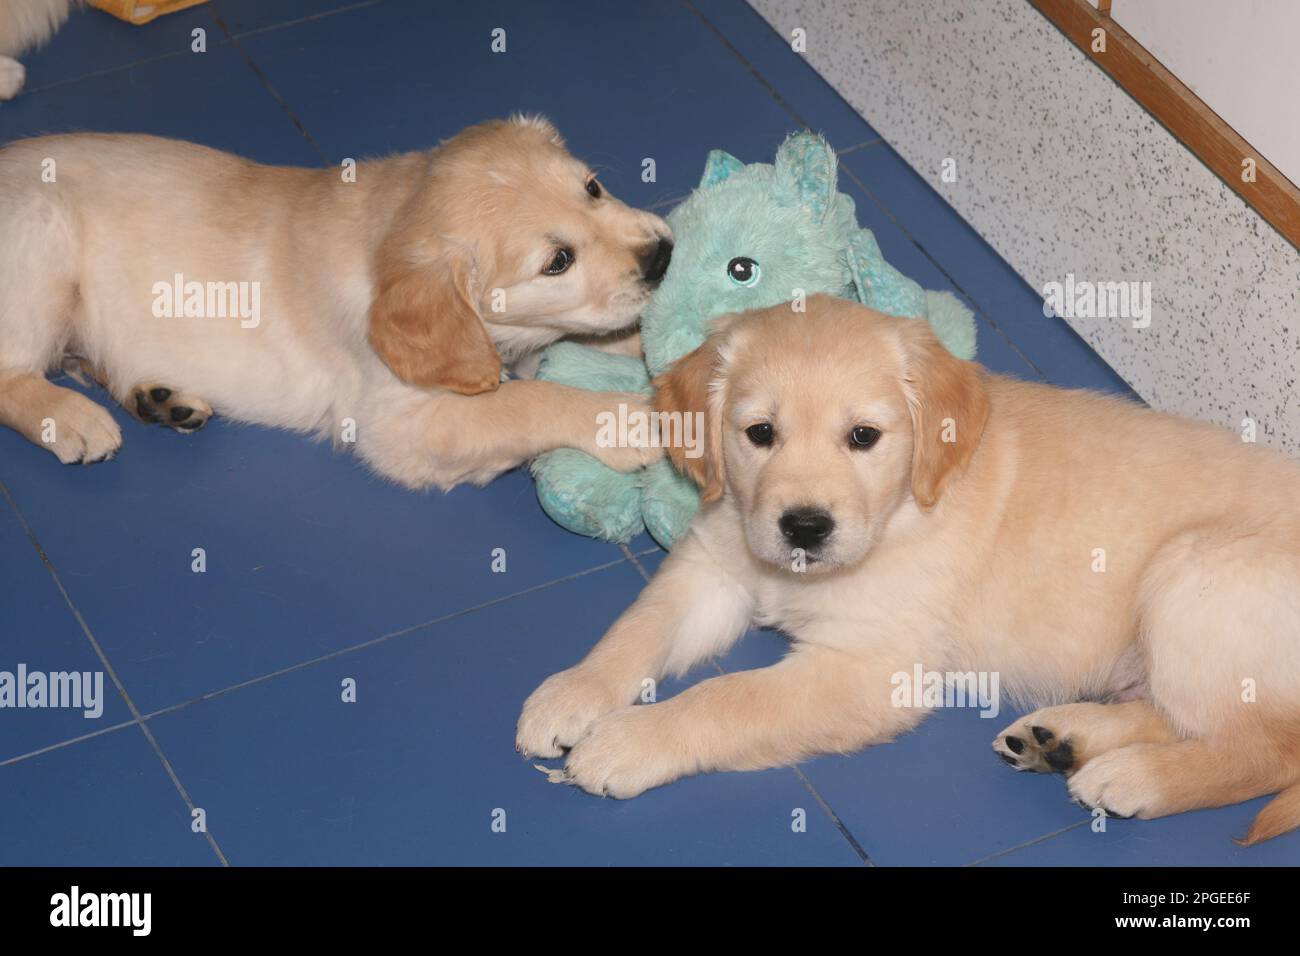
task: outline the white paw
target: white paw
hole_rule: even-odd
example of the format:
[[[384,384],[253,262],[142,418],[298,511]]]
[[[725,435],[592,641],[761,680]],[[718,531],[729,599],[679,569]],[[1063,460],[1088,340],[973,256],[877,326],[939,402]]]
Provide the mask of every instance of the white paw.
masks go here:
[[[9,57],[0,56],[0,100],[11,100],[22,88],[25,81],[25,69],[21,63]]]
[[[578,741],[597,718],[625,703],[606,685],[590,678],[579,666],[553,675],[541,684],[525,701],[517,727],[516,749],[525,755],[551,758],[560,756],[563,751]]]
[[[40,442],[57,456],[63,464],[83,462],[88,464],[109,459],[120,447],[122,443],[121,429],[106,409],[79,393],[63,389],[41,425]]]
[[[1162,807],[1163,799],[1156,781],[1157,772],[1143,752],[1142,745],[1138,744],[1101,754],[1089,761],[1069,779],[1068,791],[1071,798],[1089,809],[1101,807],[1109,816],[1123,818],[1130,817],[1149,818],[1164,815]]]
[[[626,706],[595,721],[587,734],[572,747],[564,768],[563,781],[577,786],[589,793],[623,799],[635,797],[647,790],[671,782],[684,774],[681,763],[676,755],[677,749],[662,731],[658,711],[663,705]]]

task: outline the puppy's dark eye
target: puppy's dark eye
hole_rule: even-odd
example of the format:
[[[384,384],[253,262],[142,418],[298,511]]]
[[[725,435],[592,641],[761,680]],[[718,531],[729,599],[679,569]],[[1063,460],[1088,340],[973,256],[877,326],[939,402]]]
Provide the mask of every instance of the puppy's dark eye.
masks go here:
[[[745,432],[750,441],[755,445],[761,447],[770,446],[774,439],[774,430],[771,424],[766,422],[754,424],[748,427]]]
[[[594,199],[599,199],[602,194],[602,190],[598,181],[594,177],[587,181],[585,187],[588,194]]]
[[[574,260],[574,255],[572,251],[568,249],[559,249],[542,272],[547,275],[559,275],[566,271],[572,264]]]
[[[735,257],[727,264],[727,274],[733,283],[743,287],[749,287],[758,283],[761,273],[758,263],[750,257]]]
[[[858,426],[853,428],[850,434],[851,447],[858,449],[868,449],[875,445],[881,436],[880,429],[868,426]]]

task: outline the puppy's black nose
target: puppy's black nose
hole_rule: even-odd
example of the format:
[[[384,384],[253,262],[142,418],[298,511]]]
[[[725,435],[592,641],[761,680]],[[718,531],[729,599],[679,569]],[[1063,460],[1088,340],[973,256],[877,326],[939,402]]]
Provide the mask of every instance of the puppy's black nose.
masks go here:
[[[831,533],[834,527],[834,521],[830,514],[823,510],[815,508],[797,508],[788,510],[781,516],[778,523],[782,533],[792,546],[806,550],[820,546]]]
[[[667,238],[660,238],[643,261],[642,265],[644,281],[658,283],[663,277],[669,266],[674,245],[672,240]]]

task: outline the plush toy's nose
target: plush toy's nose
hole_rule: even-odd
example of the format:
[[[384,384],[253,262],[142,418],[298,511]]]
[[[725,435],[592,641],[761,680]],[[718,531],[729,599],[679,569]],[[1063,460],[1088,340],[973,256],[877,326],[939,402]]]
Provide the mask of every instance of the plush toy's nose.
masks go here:
[[[671,239],[661,237],[642,262],[643,277],[646,282],[657,283],[662,279],[669,266],[674,245]]]

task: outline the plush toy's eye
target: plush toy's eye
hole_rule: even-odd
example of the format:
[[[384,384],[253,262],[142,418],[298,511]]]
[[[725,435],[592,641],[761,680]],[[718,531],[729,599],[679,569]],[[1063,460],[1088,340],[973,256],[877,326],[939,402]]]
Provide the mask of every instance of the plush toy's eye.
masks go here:
[[[868,449],[875,445],[881,436],[880,430],[870,426],[858,426],[853,428],[850,434],[851,447],[858,449]]]
[[[752,287],[758,283],[761,275],[759,264],[753,259],[746,257],[737,257],[728,262],[727,273],[732,282],[745,287]]]
[[[564,248],[560,248],[556,253],[552,260],[546,265],[542,272],[547,275],[559,275],[566,271],[574,261],[574,256],[571,250]]]
[[[774,439],[774,431],[773,427],[770,423],[762,422],[749,426],[745,431],[746,435],[753,444],[757,446],[763,447],[771,445]]]

